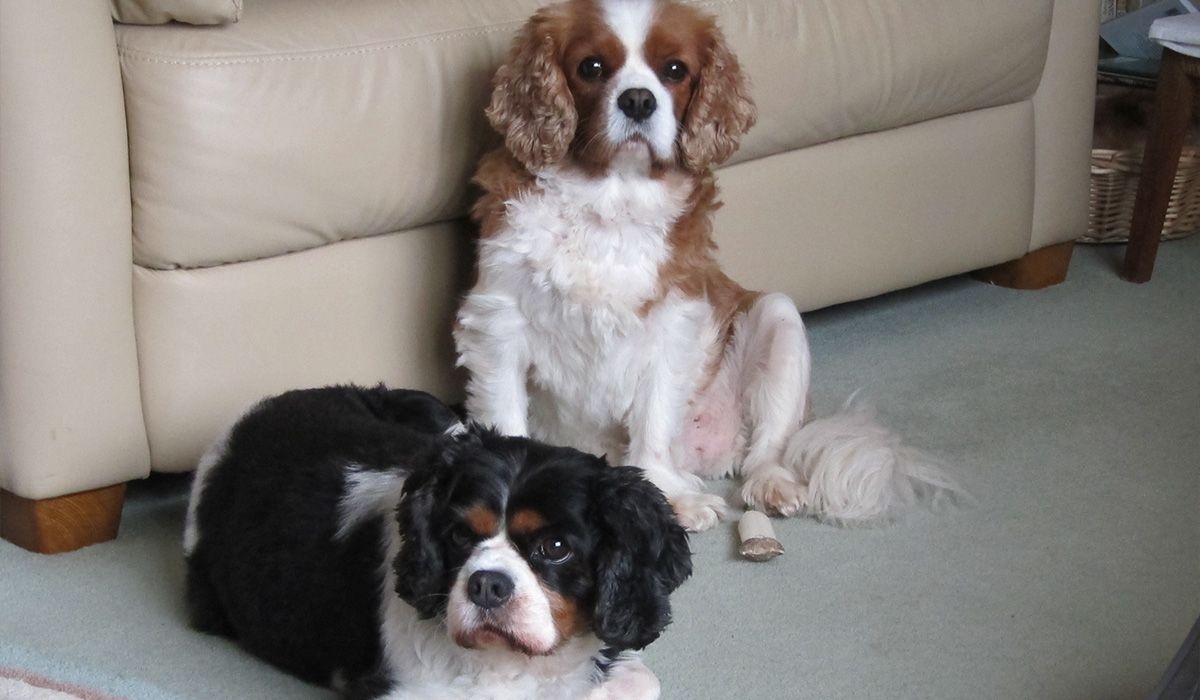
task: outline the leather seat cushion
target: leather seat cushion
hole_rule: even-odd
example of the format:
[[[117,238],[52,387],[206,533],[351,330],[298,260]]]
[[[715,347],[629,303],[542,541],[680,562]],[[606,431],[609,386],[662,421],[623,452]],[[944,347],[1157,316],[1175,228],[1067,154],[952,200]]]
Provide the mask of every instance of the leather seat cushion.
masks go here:
[[[240,22],[217,27],[123,25],[116,27],[126,96],[134,219],[134,254],[136,263],[153,269],[194,268],[269,257],[344,240],[402,230],[462,216],[469,202],[468,180],[480,152],[496,142],[483,117],[491,77],[515,31],[539,3],[533,0],[368,0],[257,0],[245,4]],[[715,0],[696,4],[716,14],[755,84],[761,118],[734,161],[745,161],[832,140],[1028,99],[1037,88],[1046,56],[1052,0],[1009,0],[1003,3],[955,3],[942,0]]]

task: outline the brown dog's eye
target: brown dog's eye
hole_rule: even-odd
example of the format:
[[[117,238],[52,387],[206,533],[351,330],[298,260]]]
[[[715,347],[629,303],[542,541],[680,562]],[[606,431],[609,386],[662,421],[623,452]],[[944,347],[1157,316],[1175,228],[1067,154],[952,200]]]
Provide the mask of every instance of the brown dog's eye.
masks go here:
[[[688,67],[682,61],[676,60],[671,60],[664,66],[663,73],[663,78],[671,82],[680,82],[686,78],[688,74]]]
[[[583,59],[579,65],[578,70],[578,74],[586,80],[597,80],[603,77],[605,72],[605,66],[601,58],[597,56],[590,56]]]
[[[568,560],[572,555],[572,551],[570,546],[563,537],[548,536],[539,543],[535,551],[536,556],[546,562],[552,564],[561,564]]]

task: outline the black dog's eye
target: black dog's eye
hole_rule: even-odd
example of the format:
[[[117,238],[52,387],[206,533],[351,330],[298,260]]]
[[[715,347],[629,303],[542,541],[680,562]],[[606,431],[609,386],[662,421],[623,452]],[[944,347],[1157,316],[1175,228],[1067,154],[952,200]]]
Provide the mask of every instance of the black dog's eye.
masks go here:
[[[452,528],[449,534],[451,542],[457,547],[463,549],[468,549],[473,547],[477,537],[465,526],[459,525]]]
[[[535,549],[535,555],[540,559],[548,563],[556,565],[566,562],[573,554],[571,547],[564,538],[553,536],[549,536],[542,539]]]
[[[688,74],[688,67],[682,61],[676,60],[671,60],[666,63],[662,72],[663,78],[670,82],[680,82],[686,78]]]
[[[583,59],[578,67],[578,74],[586,80],[597,80],[603,77],[605,72],[605,65],[601,58],[597,56],[590,56]]]

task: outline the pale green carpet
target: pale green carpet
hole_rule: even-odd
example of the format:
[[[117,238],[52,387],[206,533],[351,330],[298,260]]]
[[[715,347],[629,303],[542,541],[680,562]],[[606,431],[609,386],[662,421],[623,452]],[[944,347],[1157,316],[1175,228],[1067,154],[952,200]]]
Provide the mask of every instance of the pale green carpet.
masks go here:
[[[1144,697],[1154,688],[1200,611],[1200,242],[1199,238],[1164,245],[1153,282],[1142,287],[1124,283],[1114,273],[1121,248],[1078,248],[1069,282],[1044,292],[1012,292],[959,278],[808,315],[815,352],[817,411],[828,411],[859,386],[880,406],[883,417],[917,444],[945,457],[977,498],[976,508],[934,516],[921,514],[882,530],[841,530],[801,520],[776,523],[789,552],[768,565],[737,560],[731,525],[694,537],[696,573],[676,597],[676,622],[646,654],[670,698],[1000,699],[1097,700]],[[180,549],[184,480],[154,481],[132,489],[120,540],[68,555],[41,558],[0,543],[0,667],[13,666],[131,698],[326,698],[330,695],[282,676],[223,641],[189,632],[184,622]]]

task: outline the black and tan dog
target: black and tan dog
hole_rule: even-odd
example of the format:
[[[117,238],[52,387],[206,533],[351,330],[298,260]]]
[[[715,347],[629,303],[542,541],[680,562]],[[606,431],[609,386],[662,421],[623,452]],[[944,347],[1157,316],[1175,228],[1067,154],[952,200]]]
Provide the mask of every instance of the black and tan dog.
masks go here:
[[[461,423],[453,412],[428,394],[412,391],[333,387],[285,393],[253,407],[203,459],[194,483],[185,536],[189,604],[195,627],[235,638],[251,652],[311,682],[331,685],[349,696],[403,698],[656,698],[659,682],[632,652],[653,641],[670,621],[669,594],[692,572],[687,539],[661,492],[632,467],[610,466],[601,458]]]

